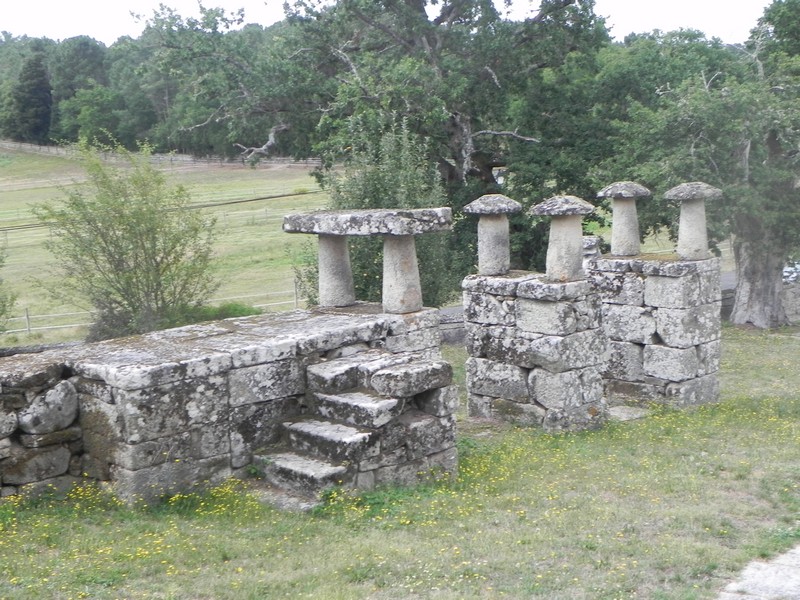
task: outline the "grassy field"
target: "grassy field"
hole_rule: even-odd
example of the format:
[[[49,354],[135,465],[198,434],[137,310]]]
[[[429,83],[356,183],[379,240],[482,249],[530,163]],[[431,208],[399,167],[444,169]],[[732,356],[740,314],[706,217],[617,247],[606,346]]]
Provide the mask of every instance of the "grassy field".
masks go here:
[[[325,507],[311,514],[281,513],[259,503],[246,482],[229,482],[204,495],[179,496],[158,507],[125,507],[92,486],[74,490],[67,501],[6,499],[0,503],[0,599],[73,598],[253,599],[278,598],[373,599],[465,599],[492,598],[710,600],[751,559],[770,556],[800,541],[800,377],[794,357],[800,352],[800,339],[793,330],[767,333],[726,328],[723,333],[722,403],[683,412],[659,410],[640,421],[614,424],[595,432],[557,436],[459,416],[461,464],[457,479],[408,490],[390,489],[358,496],[332,492]],[[448,359],[458,368],[466,358],[460,348],[445,348]],[[457,379],[463,387],[463,369],[457,369]]]
[[[200,209],[217,218],[219,235],[216,246],[215,272],[222,282],[216,299],[245,297],[242,302],[255,305],[292,302],[272,309],[292,308],[294,281],[289,252],[298,250],[306,236],[290,236],[281,232],[282,216],[290,212],[323,207],[326,201],[307,167],[264,165],[253,168],[236,164],[189,165],[166,161],[164,168],[171,180],[188,186],[196,206],[215,205]],[[38,282],[51,285],[58,280],[51,273],[54,259],[43,246],[49,232],[45,227],[20,228],[37,223],[30,210],[33,204],[57,200],[63,195],[62,188],[82,179],[83,172],[78,161],[59,156],[30,154],[4,150],[0,152],[0,241],[6,244],[8,258],[0,274],[18,296],[15,314],[21,317],[26,309],[33,316],[87,311],[86,307],[49,295]],[[0,345],[50,342],[82,338],[86,331],[81,327],[0,336]],[[31,319],[32,327],[85,322],[90,318],[85,314],[74,314],[61,318]],[[25,328],[25,323],[22,319],[9,322],[9,329]],[[246,202],[239,201],[269,196],[283,197]]]

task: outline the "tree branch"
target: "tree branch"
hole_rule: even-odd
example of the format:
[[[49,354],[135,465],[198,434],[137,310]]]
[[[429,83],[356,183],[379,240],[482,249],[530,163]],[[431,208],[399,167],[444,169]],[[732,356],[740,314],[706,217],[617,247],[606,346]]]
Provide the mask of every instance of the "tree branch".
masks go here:
[[[516,130],[514,131],[481,130],[472,134],[472,138],[481,135],[487,135],[509,137],[522,141],[536,143],[541,143],[540,139],[519,134]]]

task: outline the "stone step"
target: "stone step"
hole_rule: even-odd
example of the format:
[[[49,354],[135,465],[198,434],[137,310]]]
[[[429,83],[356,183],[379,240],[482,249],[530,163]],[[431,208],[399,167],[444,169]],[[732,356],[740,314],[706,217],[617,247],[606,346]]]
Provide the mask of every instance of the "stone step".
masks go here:
[[[376,456],[380,450],[379,440],[376,432],[372,430],[315,418],[306,418],[298,421],[288,422],[283,423],[288,435],[288,442],[291,449],[302,453],[311,455],[335,462],[357,462],[364,458]]]
[[[359,391],[334,395],[319,393],[315,393],[317,412],[327,419],[343,422],[352,425],[374,429],[380,428],[388,423],[402,412],[405,402],[400,399],[380,397],[368,391]]]
[[[286,450],[254,456],[253,464],[264,472],[264,480],[270,485],[291,495],[297,495],[302,498],[316,500],[325,489],[340,485],[348,485],[351,478],[346,467],[327,461]]]
[[[385,367],[409,363],[413,357],[407,354],[394,354],[381,350],[372,350],[352,355],[322,362],[307,366],[307,389],[313,392],[333,394],[368,386],[371,375],[375,372]]]

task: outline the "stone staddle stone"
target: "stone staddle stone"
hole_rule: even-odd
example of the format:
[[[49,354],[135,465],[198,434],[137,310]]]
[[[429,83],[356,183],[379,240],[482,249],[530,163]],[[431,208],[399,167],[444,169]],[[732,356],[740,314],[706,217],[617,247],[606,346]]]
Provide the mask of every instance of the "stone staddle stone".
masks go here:
[[[681,202],[678,238],[676,252],[682,258],[688,260],[703,260],[710,257],[708,246],[705,206],[705,200],[717,200],[722,198],[722,190],[701,182],[683,183],[667,191],[663,196],[669,200],[676,200]]]
[[[589,203],[574,196],[556,196],[531,208],[530,213],[539,216],[552,216],[546,263],[546,275],[549,280],[563,282],[576,280],[585,277],[582,266],[583,250],[582,221],[583,215],[591,213],[595,208]]]
[[[353,305],[356,301],[354,287],[354,283],[349,253],[347,237],[321,234],[318,238],[318,286],[320,307],[340,307]]]
[[[612,200],[612,225],[611,254],[617,256],[634,256],[640,254],[640,240],[638,216],[636,202],[637,198],[646,198],[652,195],[647,188],[635,182],[624,181],[614,183],[602,189],[598,194],[598,198],[608,198]]]
[[[508,214],[520,212],[522,208],[521,204],[501,194],[488,194],[481,197],[464,207],[464,213],[480,215],[478,226],[478,274],[483,275],[500,275],[508,273],[510,269],[510,252]]]

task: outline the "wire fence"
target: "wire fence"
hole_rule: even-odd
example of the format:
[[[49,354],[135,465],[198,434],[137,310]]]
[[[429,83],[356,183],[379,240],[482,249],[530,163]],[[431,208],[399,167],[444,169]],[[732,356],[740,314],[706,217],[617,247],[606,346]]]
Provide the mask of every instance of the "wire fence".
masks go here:
[[[92,311],[82,311],[47,314],[32,314],[26,307],[22,316],[10,317],[7,321],[7,328],[2,334],[11,334],[40,332],[92,326],[93,315]],[[208,303],[213,305],[226,302],[247,301],[261,298],[267,301],[262,303],[256,303],[249,305],[267,312],[296,309],[306,305],[306,299],[300,296],[296,285],[293,290],[287,290],[211,299]],[[274,301],[278,298],[287,298],[287,299]]]

